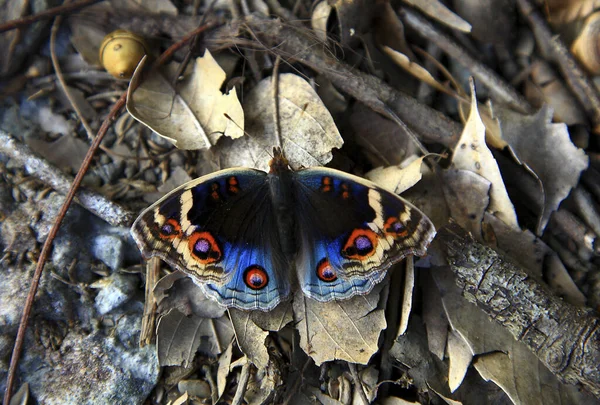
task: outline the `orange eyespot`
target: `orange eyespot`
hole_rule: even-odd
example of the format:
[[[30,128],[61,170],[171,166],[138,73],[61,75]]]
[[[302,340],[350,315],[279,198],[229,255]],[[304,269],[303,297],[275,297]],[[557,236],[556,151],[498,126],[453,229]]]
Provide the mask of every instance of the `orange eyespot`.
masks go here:
[[[323,258],[318,264],[316,269],[317,275],[319,279],[325,282],[332,282],[337,280],[337,274],[330,264],[329,259]]]
[[[259,290],[263,288],[267,285],[269,280],[268,275],[265,269],[260,266],[256,265],[250,265],[244,272],[244,281],[246,285],[250,288],[254,290]]]
[[[368,229],[354,229],[352,232],[344,246],[341,253],[345,257],[351,259],[362,260],[371,256],[375,253],[378,242],[378,237],[376,233]]]
[[[396,217],[391,217],[386,220],[384,227],[384,232],[395,237],[406,237],[408,234],[408,230],[406,226]]]
[[[220,189],[219,183],[215,182],[216,183],[211,184],[211,195],[210,193],[211,198],[215,201],[219,201],[221,198],[221,196],[219,192],[219,187]]]
[[[342,191],[341,195],[343,199],[349,199],[350,197],[350,186],[346,183],[342,183],[341,186]]]
[[[217,242],[209,232],[196,232],[189,236],[188,244],[192,257],[202,264],[209,264],[218,262],[221,258],[222,255],[221,250]]]
[[[238,179],[234,176],[230,176],[232,177],[227,178],[227,192],[230,194],[236,194],[240,191]]]
[[[159,234],[160,239],[173,239],[181,236],[181,227],[177,220],[170,218],[160,227]]]

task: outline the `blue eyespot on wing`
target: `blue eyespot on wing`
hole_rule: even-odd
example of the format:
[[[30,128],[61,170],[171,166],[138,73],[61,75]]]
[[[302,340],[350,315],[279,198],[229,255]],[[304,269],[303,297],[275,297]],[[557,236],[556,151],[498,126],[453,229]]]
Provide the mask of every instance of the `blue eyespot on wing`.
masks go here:
[[[269,310],[289,294],[289,282],[286,274],[281,273],[283,259],[278,256],[276,245],[278,241],[265,172],[249,169],[227,169],[192,181],[171,192],[143,212],[134,223],[131,232],[144,256],[158,256],[174,267],[190,275],[193,280],[204,287],[208,294],[223,305],[246,309]],[[261,272],[254,271],[248,279],[243,277],[244,271],[252,266],[264,270],[266,284],[258,289]]]
[[[311,168],[294,173],[297,210],[298,234],[296,238],[299,244],[296,266],[299,282],[305,294],[320,301],[346,298],[370,292],[374,286],[384,278],[388,268],[410,254],[423,255],[435,234],[434,226],[424,214],[406,200],[363,179],[336,170],[324,168]]]

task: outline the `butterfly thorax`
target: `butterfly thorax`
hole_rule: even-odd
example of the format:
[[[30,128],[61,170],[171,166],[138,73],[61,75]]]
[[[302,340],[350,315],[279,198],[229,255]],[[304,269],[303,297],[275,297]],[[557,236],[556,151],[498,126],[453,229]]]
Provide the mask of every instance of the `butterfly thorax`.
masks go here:
[[[267,177],[267,181],[269,186],[271,200],[276,219],[277,227],[279,234],[279,239],[284,255],[289,258],[296,252],[296,243],[294,233],[294,221],[293,210],[294,198],[292,185],[293,181],[292,177],[293,173],[289,167],[287,160],[281,155],[276,155],[270,163],[271,169]]]

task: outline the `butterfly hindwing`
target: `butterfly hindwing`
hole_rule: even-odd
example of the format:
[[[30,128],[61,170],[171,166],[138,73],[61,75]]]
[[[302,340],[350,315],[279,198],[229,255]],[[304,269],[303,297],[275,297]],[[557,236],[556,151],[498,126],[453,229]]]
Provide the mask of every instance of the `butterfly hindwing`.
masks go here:
[[[385,190],[366,180],[336,170],[324,168],[300,170],[294,174],[298,234],[296,239],[299,243],[296,268],[300,285],[306,295],[320,301],[349,298],[355,295],[368,293],[384,276],[390,266],[410,254],[423,255],[427,246],[436,234],[433,225],[427,217],[411,204],[395,194]]]
[[[158,256],[174,267],[190,275],[212,297],[225,306],[233,306],[243,309],[259,309],[266,310],[272,308],[289,294],[289,283],[287,274],[281,270],[286,266],[285,259],[279,254],[277,232],[266,180],[267,173],[251,169],[228,169],[192,181],[176,189],[144,211],[132,226],[132,234],[145,257]]]

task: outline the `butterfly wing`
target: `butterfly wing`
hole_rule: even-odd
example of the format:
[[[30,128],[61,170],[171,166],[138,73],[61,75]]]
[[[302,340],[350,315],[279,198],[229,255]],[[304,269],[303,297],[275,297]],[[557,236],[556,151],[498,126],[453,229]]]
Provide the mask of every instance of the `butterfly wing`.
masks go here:
[[[268,310],[274,307],[290,293],[289,281],[284,268],[288,266],[281,252],[265,172],[249,169],[227,169],[189,182],[170,193],[144,211],[133,224],[132,235],[145,257],[158,256],[174,267],[190,275],[203,289],[205,293],[227,307]]]
[[[420,210],[402,198],[363,179],[337,170],[325,168],[313,168],[294,172],[297,207],[298,234],[296,238],[299,244],[296,266],[299,283],[306,295],[320,301],[349,298],[355,295],[368,293],[385,275],[388,268],[410,254],[421,256],[425,254],[427,247],[435,235],[434,225]]]

